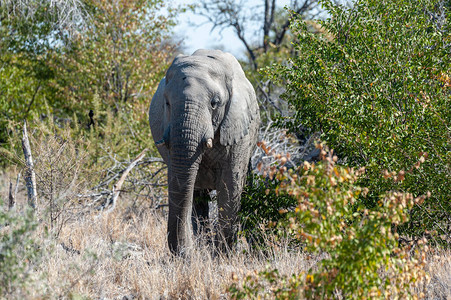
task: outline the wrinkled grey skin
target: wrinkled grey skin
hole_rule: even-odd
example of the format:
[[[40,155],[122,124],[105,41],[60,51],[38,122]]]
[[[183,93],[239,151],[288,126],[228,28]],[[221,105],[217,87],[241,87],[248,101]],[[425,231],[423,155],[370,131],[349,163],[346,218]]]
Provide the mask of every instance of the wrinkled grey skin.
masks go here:
[[[192,247],[192,229],[191,221],[193,205],[193,194],[199,195],[206,190],[216,189],[218,202],[218,242],[221,249],[230,246],[234,239],[237,223],[237,212],[240,206],[240,198],[246,175],[249,160],[256,146],[258,126],[260,121],[258,105],[254,90],[236,59],[231,54],[216,50],[197,50],[193,55],[176,57],[159,86],[152,100],[149,111],[149,120],[152,134],[161,155],[168,166],[169,211],[168,222],[168,244],[172,254],[186,254]],[[196,200],[194,209],[205,216],[205,204]]]

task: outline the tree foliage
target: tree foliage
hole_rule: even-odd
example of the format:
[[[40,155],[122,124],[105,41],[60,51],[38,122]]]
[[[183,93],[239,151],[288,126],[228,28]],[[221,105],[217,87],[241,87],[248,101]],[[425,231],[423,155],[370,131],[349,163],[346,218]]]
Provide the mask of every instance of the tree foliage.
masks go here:
[[[60,19],[49,17],[51,13],[61,15],[61,11],[56,9],[47,14],[37,12],[51,9],[48,5],[38,6],[32,17],[25,17],[20,14],[11,14],[11,5],[0,6],[6,17],[0,24],[0,31],[4,37],[9,36],[1,41],[8,44],[1,52],[0,85],[5,92],[0,95],[0,105],[2,109],[0,140],[7,147],[11,124],[23,119],[52,117],[59,123],[70,123],[72,127],[82,130],[94,129],[96,140],[104,138],[115,140],[111,145],[116,145],[123,155],[131,155],[150,144],[150,136],[147,121],[147,108],[153,93],[173,52],[174,44],[170,38],[171,29],[174,24],[174,11],[170,9],[167,14],[163,14],[164,1],[145,1],[141,0],[121,1],[86,0],[82,2],[84,10],[89,19],[78,31],[74,31],[69,34],[55,24]],[[25,33],[19,29],[30,23],[35,27],[31,32]],[[119,137],[120,143],[113,137]]]
[[[59,75],[54,86],[58,90],[57,95],[67,103],[59,108],[75,112],[82,124],[91,126],[102,125],[106,119],[105,111],[109,110],[116,114],[119,121],[128,125],[127,135],[136,139],[149,139],[147,119],[147,109],[153,93],[166,68],[174,47],[169,36],[171,28],[174,24],[169,17],[163,15],[159,12],[163,7],[163,1],[118,1],[114,2],[99,0],[90,1],[92,20],[85,33],[74,38],[68,51],[63,54],[55,53],[51,63],[53,67]]]
[[[1,110],[0,121],[0,144],[5,145],[7,141],[9,122],[28,118],[34,113],[41,113],[44,109],[35,109],[45,107],[45,102],[52,104],[52,97],[44,97],[45,94],[49,95],[53,93],[48,83],[55,76],[52,69],[47,64],[50,50],[61,46],[59,37],[63,32],[54,26],[58,22],[58,8],[50,9],[50,1],[1,1],[0,6],[0,91],[0,106]]]
[[[450,7],[443,1],[402,1],[384,1],[363,0],[355,2],[352,8],[346,8],[328,1],[321,2],[331,17],[319,22],[326,33],[318,35],[310,33],[301,16],[294,15],[292,31],[296,32],[298,42],[293,43],[297,54],[286,63],[269,70],[273,77],[287,82],[284,97],[296,112],[292,116],[279,119],[279,125],[286,126],[295,131],[298,127],[308,128],[311,132],[320,131],[327,144],[336,150],[342,162],[351,166],[366,167],[367,173],[358,181],[370,189],[369,197],[361,200],[369,207],[377,205],[377,196],[392,190],[397,190],[411,193],[416,196],[429,192],[433,193],[423,207],[415,207],[410,211],[411,221],[403,226],[406,234],[422,235],[437,231],[445,242],[450,240],[449,222],[451,214],[449,188],[450,162],[450,71]],[[423,168],[419,168],[419,162],[424,162]]]

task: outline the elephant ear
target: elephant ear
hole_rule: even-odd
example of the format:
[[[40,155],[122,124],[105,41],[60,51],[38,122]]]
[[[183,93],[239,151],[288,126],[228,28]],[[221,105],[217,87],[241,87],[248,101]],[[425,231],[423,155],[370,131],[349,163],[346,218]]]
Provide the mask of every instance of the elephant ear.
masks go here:
[[[248,134],[250,126],[253,120],[257,118],[259,113],[258,104],[256,98],[255,92],[251,84],[247,79],[237,61],[239,70],[236,70],[231,82],[229,89],[230,98],[226,108],[223,120],[220,126],[220,143],[225,146],[235,144]]]
[[[151,129],[152,135],[155,142],[160,141],[163,137],[165,131],[169,124],[169,120],[167,119],[167,115],[165,110],[165,106],[164,91],[166,84],[166,78],[163,78],[160,82],[156,92],[152,98],[149,110],[149,122]],[[163,159],[167,162],[168,156],[168,150],[164,147],[157,147]]]

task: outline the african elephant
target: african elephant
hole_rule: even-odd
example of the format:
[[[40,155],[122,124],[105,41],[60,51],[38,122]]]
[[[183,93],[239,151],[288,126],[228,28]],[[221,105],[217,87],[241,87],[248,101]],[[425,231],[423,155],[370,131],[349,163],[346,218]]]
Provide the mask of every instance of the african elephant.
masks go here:
[[[193,197],[201,195],[207,190],[217,189],[218,217],[217,243],[223,248],[230,246],[234,239],[237,225],[237,212],[240,206],[241,195],[250,158],[255,149],[260,121],[259,109],[254,90],[238,62],[231,54],[216,50],[204,50],[200,49],[189,56],[180,55],[175,58],[159,85],[150,105],[149,120],[153,138],[162,157],[168,166],[169,211],[168,222],[168,245],[173,254],[185,254],[192,246],[192,227]],[[193,209],[208,219],[208,202],[205,210],[205,203],[196,199]]]

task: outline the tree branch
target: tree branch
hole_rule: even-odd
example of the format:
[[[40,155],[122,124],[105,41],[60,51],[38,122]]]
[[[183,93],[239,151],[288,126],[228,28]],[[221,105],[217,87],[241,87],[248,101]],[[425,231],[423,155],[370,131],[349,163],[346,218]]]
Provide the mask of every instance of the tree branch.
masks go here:
[[[235,30],[239,39],[241,40],[245,47],[250,57],[252,65],[256,71],[258,68],[258,66],[256,60],[256,56],[253,49],[252,49],[247,41],[244,36],[244,32],[242,31],[241,27],[238,23],[234,24]]]
[[[119,196],[121,189],[122,186],[127,176],[130,172],[138,163],[140,161],[144,158],[146,153],[149,149],[144,149],[129,165],[124,171],[121,176],[120,178],[114,186],[111,194],[111,198],[107,201],[106,202],[102,209],[107,205],[111,205],[111,206],[108,210],[108,212],[112,211],[115,207],[116,205],[116,201]]]
[[[247,14],[245,8],[245,1],[225,0],[201,0],[201,4],[195,13],[206,18],[208,23],[212,23],[212,31],[218,27],[220,32],[225,29],[231,27],[233,28],[238,38],[244,46],[249,57],[250,63],[254,69],[258,69],[257,58],[258,55],[257,50],[261,50],[265,53],[269,51],[270,39],[274,35],[272,43],[277,46],[281,44],[290,26],[290,20],[286,20],[280,27],[276,26],[277,0],[265,0],[262,2],[264,9],[263,13],[253,11]],[[258,45],[253,45],[245,36],[245,32],[248,27],[248,23],[257,20],[260,24],[263,35],[263,41],[260,41]],[[291,2],[292,9],[295,13],[304,14],[317,6],[319,0],[304,0],[300,5],[297,0]]]
[[[297,1],[295,1],[295,6],[294,4],[293,10],[295,14],[299,14],[301,15],[314,8],[318,5],[316,0],[305,0],[302,5],[303,6],[297,7]],[[288,19],[277,32],[275,29],[276,33],[275,36],[273,40],[273,44],[277,45],[281,44],[289,28],[291,23],[291,19]]]

